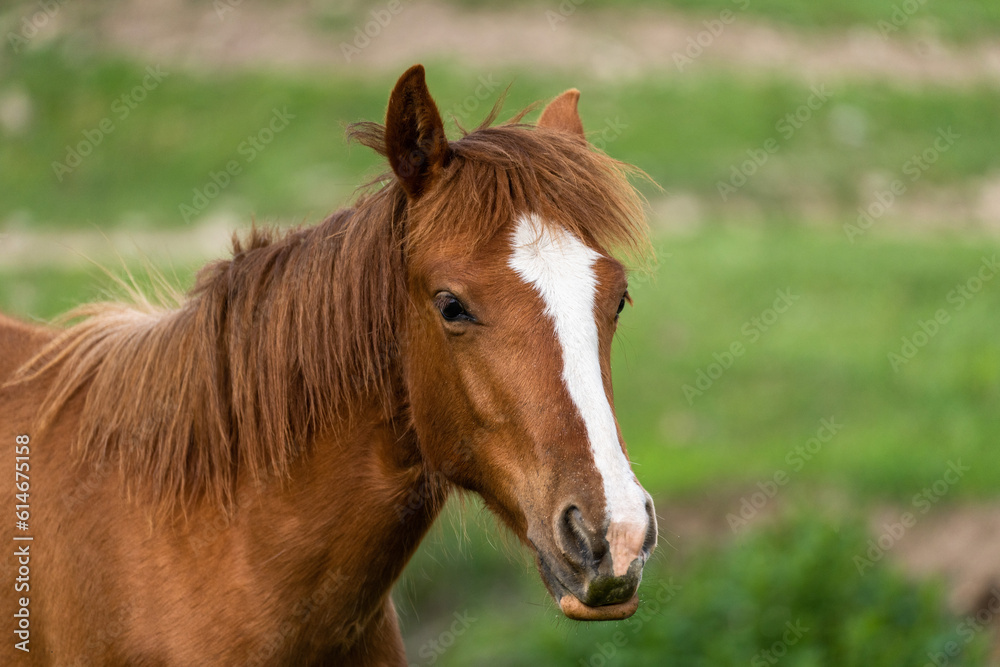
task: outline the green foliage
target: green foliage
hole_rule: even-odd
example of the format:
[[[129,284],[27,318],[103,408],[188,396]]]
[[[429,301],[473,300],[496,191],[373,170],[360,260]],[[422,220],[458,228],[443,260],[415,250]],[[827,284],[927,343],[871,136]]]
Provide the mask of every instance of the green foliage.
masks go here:
[[[962,621],[944,613],[942,597],[934,584],[916,584],[882,565],[859,575],[852,558],[867,549],[865,531],[854,525],[837,526],[821,519],[801,518],[781,522],[724,549],[704,551],[685,568],[668,573],[661,562],[650,563],[641,591],[642,604],[634,618],[619,623],[585,624],[546,621],[543,617],[557,612],[550,609],[529,616],[539,616],[533,624],[518,612],[482,609],[467,611],[478,622],[441,655],[439,665],[515,665],[536,664],[599,667],[661,665],[709,667],[752,665],[867,667],[875,665],[920,666],[953,641],[962,653],[949,659],[948,665],[984,665],[987,634],[963,631]],[[515,627],[534,628],[515,637]]]

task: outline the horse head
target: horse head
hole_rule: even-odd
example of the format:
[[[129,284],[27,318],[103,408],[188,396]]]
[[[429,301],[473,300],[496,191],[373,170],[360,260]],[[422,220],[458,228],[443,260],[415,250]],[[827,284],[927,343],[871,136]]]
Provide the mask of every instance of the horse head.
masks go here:
[[[407,307],[401,341],[403,379],[412,422],[426,466],[459,487],[479,493],[489,508],[535,553],[539,572],[552,595],[569,618],[593,620],[625,618],[635,612],[641,572],[656,543],[657,530],[652,500],[633,474],[614,409],[610,353],[620,314],[629,301],[626,267],[611,254],[610,244],[636,244],[644,232],[637,195],[624,177],[628,169],[588,145],[577,110],[578,91],[568,91],[546,106],[536,127],[515,123],[479,129],[450,143],[419,65],[405,72],[393,90],[388,107],[383,148],[405,196]]]

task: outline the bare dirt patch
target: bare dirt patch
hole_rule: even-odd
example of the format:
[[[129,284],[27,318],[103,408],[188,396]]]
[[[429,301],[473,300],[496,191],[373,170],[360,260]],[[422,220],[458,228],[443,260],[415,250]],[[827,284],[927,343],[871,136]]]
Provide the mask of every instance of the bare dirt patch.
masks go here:
[[[977,611],[994,596],[1000,597],[1000,504],[977,504],[946,508],[921,519],[893,549],[895,558],[908,572],[921,577],[932,576],[945,578],[949,585],[951,607],[958,613],[968,613]]]
[[[1000,615],[993,611],[1000,607],[1000,503],[960,504],[938,508],[925,515],[919,515],[915,524],[895,535],[887,549],[880,549],[878,539],[887,532],[887,525],[898,523],[901,515],[913,507],[881,506],[869,512],[869,533],[878,550],[870,567],[884,567],[886,562],[917,579],[942,581],[946,588],[948,608],[968,627],[967,634],[992,633],[995,648],[993,658],[1000,665]],[[740,513],[741,500],[752,492],[745,489],[742,495],[736,490],[719,490],[691,499],[657,500],[656,505],[660,532],[659,557],[682,562],[697,555],[704,546],[722,546],[777,521],[791,508],[785,499],[775,498],[734,530],[727,517]],[[856,517],[857,506],[835,490],[818,491],[830,516]],[[859,558],[867,558],[870,554],[859,554]]]

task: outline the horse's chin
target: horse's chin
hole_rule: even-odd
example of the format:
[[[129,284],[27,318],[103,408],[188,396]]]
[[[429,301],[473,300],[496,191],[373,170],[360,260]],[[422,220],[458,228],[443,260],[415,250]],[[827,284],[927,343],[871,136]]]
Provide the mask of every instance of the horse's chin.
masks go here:
[[[536,549],[536,562],[539,572],[544,583],[566,617],[573,620],[586,621],[610,621],[627,619],[635,613],[639,604],[639,599],[633,586],[631,596],[623,601],[599,605],[590,605],[583,602],[578,595],[571,591],[570,585],[565,584],[555,574],[548,561],[541,556],[541,552]]]
[[[601,621],[622,620],[631,617],[637,609],[639,604],[639,597],[635,595],[625,602],[594,607],[586,605],[571,593],[566,593],[559,600],[560,609],[569,619],[583,621]]]

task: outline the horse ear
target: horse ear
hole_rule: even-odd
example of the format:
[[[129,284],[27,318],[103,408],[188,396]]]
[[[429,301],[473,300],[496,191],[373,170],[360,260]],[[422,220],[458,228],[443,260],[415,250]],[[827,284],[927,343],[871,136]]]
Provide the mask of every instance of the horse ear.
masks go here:
[[[581,93],[576,89],[570,89],[558,96],[544,108],[537,124],[538,126],[573,133],[585,138],[582,122],[577,111],[577,104]]]
[[[385,138],[388,158],[393,171],[399,179],[409,197],[415,199],[422,195],[447,161],[451,154],[440,115],[426,85],[424,67],[418,64],[413,66],[401,76],[391,94],[387,110]]]

